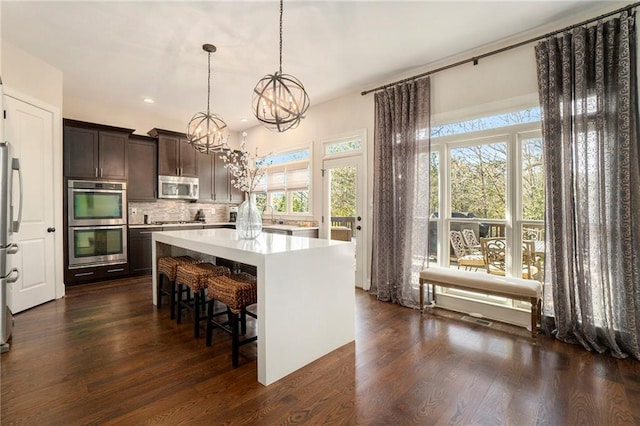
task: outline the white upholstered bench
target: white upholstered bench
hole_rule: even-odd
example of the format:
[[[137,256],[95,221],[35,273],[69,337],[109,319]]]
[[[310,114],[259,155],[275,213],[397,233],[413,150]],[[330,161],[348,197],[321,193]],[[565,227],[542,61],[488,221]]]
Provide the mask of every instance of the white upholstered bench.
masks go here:
[[[506,277],[476,272],[457,273],[447,268],[430,267],[420,272],[420,311],[424,313],[424,285],[432,284],[433,303],[436,300],[435,286],[454,288],[509,298],[524,301],[531,303],[531,330],[532,336],[535,340],[538,329],[538,324],[541,314],[541,300],[542,290],[541,283],[535,280],[529,280],[520,278]]]

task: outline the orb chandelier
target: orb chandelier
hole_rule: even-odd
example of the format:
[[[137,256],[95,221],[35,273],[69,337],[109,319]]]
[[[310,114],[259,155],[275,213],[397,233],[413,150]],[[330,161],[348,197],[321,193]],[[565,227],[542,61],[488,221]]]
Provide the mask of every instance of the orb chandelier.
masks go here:
[[[282,132],[295,128],[299,125],[310,105],[309,98],[301,82],[294,76],[282,73],[282,32],[283,10],[283,0],[280,0],[280,7],[279,70],[260,79],[253,91],[252,106],[253,113],[262,125],[271,130]]]
[[[227,125],[219,115],[210,112],[211,72],[211,53],[216,52],[216,47],[211,44],[204,44],[202,47],[204,51],[208,53],[208,77],[207,100],[207,108],[206,112],[199,112],[195,114],[188,124],[187,129],[187,140],[197,151],[208,154],[221,151],[226,149],[229,135],[229,130]]]

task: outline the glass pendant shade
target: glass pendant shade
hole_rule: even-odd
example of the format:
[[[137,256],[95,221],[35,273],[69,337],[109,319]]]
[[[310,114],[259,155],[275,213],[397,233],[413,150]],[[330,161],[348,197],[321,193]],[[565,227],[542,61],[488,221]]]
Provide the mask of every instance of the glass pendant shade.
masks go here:
[[[252,104],[252,108],[255,116],[268,129],[283,132],[297,127],[309,107],[310,103],[309,98],[301,82],[293,76],[276,72],[277,73],[267,75],[260,80],[254,89]]]
[[[200,112],[196,113],[187,125],[187,140],[197,151],[208,154],[221,151],[226,149],[229,135],[229,130],[227,125],[223,119],[218,115],[210,112],[211,74],[211,53],[216,52],[216,46],[209,44],[204,44],[202,47],[204,51],[208,53],[208,75],[207,98],[207,108],[206,112]]]

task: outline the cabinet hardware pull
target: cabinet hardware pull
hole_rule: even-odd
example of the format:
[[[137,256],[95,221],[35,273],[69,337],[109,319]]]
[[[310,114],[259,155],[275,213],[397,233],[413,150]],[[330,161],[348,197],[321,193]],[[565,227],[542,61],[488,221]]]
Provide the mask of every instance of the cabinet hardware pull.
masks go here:
[[[140,232],[138,233],[140,234],[151,234],[155,231],[142,231]]]
[[[100,171],[100,177],[103,177],[103,169],[101,166]]]
[[[120,272],[124,271],[124,268],[118,268],[114,269],[111,269],[107,270],[107,273],[116,272]]]
[[[73,275],[76,277],[87,276],[92,275],[95,273],[93,272],[89,272],[85,273],[77,273]]]
[[[98,177],[98,168],[95,168],[95,177]]]

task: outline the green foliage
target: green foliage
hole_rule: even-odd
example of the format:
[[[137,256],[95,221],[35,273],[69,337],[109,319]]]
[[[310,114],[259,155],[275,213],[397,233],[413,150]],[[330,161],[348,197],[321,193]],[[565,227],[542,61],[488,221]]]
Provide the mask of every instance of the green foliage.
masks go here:
[[[330,182],[331,186],[330,192],[331,196],[331,216],[350,217],[355,216],[356,210],[356,169],[353,167],[336,168],[331,170],[331,178]]]
[[[541,138],[523,140],[522,159],[522,197],[523,219],[538,220],[544,220],[545,196],[545,181],[542,140]]]
[[[506,143],[495,143],[451,149],[451,164],[450,168],[451,178],[451,211],[472,213],[477,217],[497,219],[504,219],[506,215],[506,176],[507,166]]]
[[[280,212],[282,213],[286,212],[286,194],[283,192],[272,192],[271,195],[271,205],[273,208],[275,212]]]
[[[292,211],[295,213],[309,213],[309,194],[308,190],[303,190],[301,191],[296,191],[291,193],[292,199]]]

